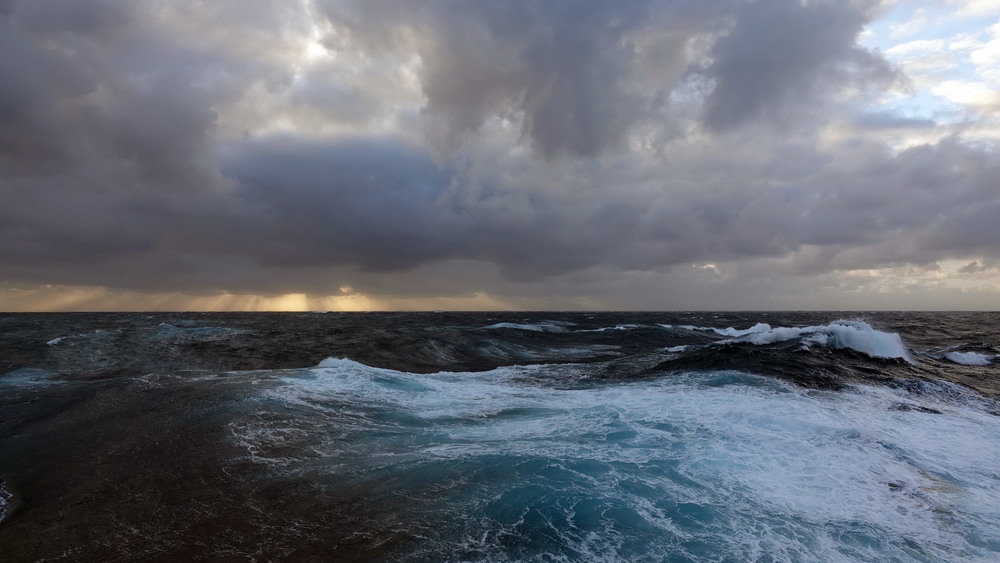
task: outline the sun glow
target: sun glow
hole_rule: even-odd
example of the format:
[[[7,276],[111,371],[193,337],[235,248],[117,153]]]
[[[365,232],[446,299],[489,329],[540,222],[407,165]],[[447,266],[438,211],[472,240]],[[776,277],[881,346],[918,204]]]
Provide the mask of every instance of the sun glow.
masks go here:
[[[313,295],[298,293],[270,296],[221,292],[209,295],[191,295],[178,292],[148,292],[123,291],[97,287],[68,286],[47,284],[31,287],[0,287],[0,311],[17,312],[82,312],[125,311],[142,312],[165,311],[203,311],[214,312],[235,311],[264,312],[268,311],[285,312],[331,311],[336,312],[448,310],[511,310],[521,308],[523,304],[507,302],[483,292],[476,292],[470,295],[447,297],[405,298],[376,298],[357,292],[349,287],[340,288],[340,293],[333,295]]]

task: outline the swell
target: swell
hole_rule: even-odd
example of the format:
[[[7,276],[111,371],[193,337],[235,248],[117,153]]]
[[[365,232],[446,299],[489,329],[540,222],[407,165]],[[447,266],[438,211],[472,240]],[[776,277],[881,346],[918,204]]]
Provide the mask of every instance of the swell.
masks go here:
[[[989,316],[879,315],[839,323],[832,314],[538,314],[233,315],[71,315],[0,317],[0,342],[21,344],[0,359],[0,496],[9,495],[0,533],[5,559],[24,560],[64,557],[92,560],[191,559],[407,560],[654,560],[667,551],[692,560],[810,560],[816,548],[830,548],[823,560],[997,560],[997,404],[943,381],[966,376],[974,387],[995,378],[996,326]],[[897,343],[904,352],[885,358],[887,348],[859,342]]]
[[[988,314],[868,314],[864,320],[835,320],[844,316],[825,313],[517,313],[265,314],[110,314],[10,315],[0,318],[0,383],[47,382],[135,377],[151,373],[204,373],[208,372],[308,368],[331,356],[349,358],[367,365],[417,373],[484,371],[511,365],[590,364],[595,378],[624,379],[728,369],[776,377],[809,387],[834,388],[856,381],[883,383],[901,379],[948,380],[1000,397],[1000,387],[994,366],[1000,335],[995,317]]]
[[[947,386],[900,388],[853,386],[849,394],[810,391],[767,378],[725,371],[604,384],[592,380],[577,387],[537,385],[523,377],[531,373],[552,375],[553,366],[503,368],[483,373],[416,374],[371,367],[346,359],[328,359],[315,369],[289,372],[256,403],[268,415],[234,430],[241,439],[258,447],[250,457],[270,475],[305,475],[337,493],[337,502],[350,507],[348,524],[367,530],[360,543],[393,545],[391,556],[400,560],[652,560],[666,552],[696,560],[759,560],[763,553],[784,553],[780,560],[935,560],[947,555],[986,562],[1000,550],[1000,544],[984,539],[996,530],[994,470],[997,422],[972,395]]]
[[[853,350],[838,350],[822,351],[797,349],[793,343],[758,345],[743,343],[725,343],[719,345],[699,348],[665,360],[645,371],[643,375],[658,375],[691,372],[707,372],[719,370],[737,370],[760,375],[773,376],[805,387],[824,389],[840,389],[851,382],[878,383],[885,384],[902,377],[918,377],[920,372],[902,360],[874,358]]]

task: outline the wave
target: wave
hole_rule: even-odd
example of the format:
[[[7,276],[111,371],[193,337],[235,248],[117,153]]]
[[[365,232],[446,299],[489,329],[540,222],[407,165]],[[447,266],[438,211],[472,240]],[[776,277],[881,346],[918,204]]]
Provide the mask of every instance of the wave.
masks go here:
[[[720,334],[731,333],[735,338],[721,342],[744,342],[760,345],[765,345],[799,339],[805,348],[815,345],[844,349],[851,349],[874,358],[889,359],[902,359],[912,363],[913,361],[906,346],[898,334],[885,332],[874,329],[870,324],[860,321],[838,320],[826,325],[803,327],[784,327],[772,328],[769,324],[761,323],[742,331],[731,329],[712,329]]]
[[[728,337],[727,339],[713,341],[718,345],[745,343],[763,346],[784,342],[798,341],[804,350],[814,346],[842,349],[850,349],[874,358],[885,359],[902,359],[912,363],[913,359],[899,334],[880,331],[863,321],[845,320],[837,320],[825,325],[798,327],[773,327],[767,323],[760,322],[744,329],[731,327],[723,328],[705,326],[660,324],[663,328],[705,333]]]
[[[916,377],[949,379],[991,393],[997,388],[975,371],[994,364],[999,354],[986,336],[979,343],[960,343],[959,333],[937,332],[884,319],[885,325],[902,329],[900,333],[858,320],[829,320],[819,315],[732,315],[619,313],[594,315],[547,314],[510,316],[461,314],[380,317],[299,315],[285,320],[304,325],[288,333],[256,327],[267,326],[238,317],[197,317],[157,316],[146,319],[122,319],[85,325],[63,324],[61,332],[40,332],[32,348],[24,347],[23,359],[0,366],[3,371],[35,366],[71,378],[122,377],[177,370],[243,370],[303,367],[331,355],[348,357],[370,365],[419,373],[488,371],[504,365],[575,363],[597,363],[598,378],[623,380],[689,371],[731,369],[778,377],[811,387],[836,388],[849,381],[889,382],[894,379]]]
[[[646,328],[645,325],[635,324],[626,324],[622,325],[618,325],[611,327],[603,327],[595,329],[585,329],[574,331],[579,333],[596,332],[621,331],[625,331]]]
[[[0,471],[0,543],[10,559],[42,560],[68,553],[95,560],[174,554],[280,558],[423,561],[651,561],[987,561],[1000,561],[1000,402],[973,389],[1000,396],[992,373],[1000,355],[1000,326],[995,315],[869,314],[863,324],[822,313],[623,313],[596,314],[531,313],[328,315],[296,314],[22,316],[0,325],[0,405],[8,408],[7,468]],[[169,530],[196,529],[229,543],[192,547]],[[103,484],[101,516],[84,498],[93,483]],[[34,542],[19,530],[49,527],[52,542]],[[141,494],[153,481],[173,487],[164,498]],[[115,475],[159,475],[116,487]],[[223,337],[211,327],[253,330],[244,336]],[[48,521],[57,511],[67,514],[64,525]],[[89,535],[70,524],[90,521]],[[19,477],[36,476],[36,488]]]
[[[450,371],[444,370],[433,373],[413,372],[375,366],[343,357],[327,357],[314,368],[307,368],[314,375],[355,378],[359,377],[382,381],[388,381],[384,378],[418,381],[436,381],[441,383],[442,398],[446,398],[450,383],[461,380],[510,383],[517,381],[530,381],[534,384],[557,384],[568,379],[577,379],[593,367],[587,368],[589,364],[561,363],[546,364],[540,363],[506,365],[483,371]],[[334,380],[323,380],[329,383]],[[423,391],[429,388],[420,387]],[[300,373],[293,370],[292,374]]]
[[[433,340],[424,345],[419,352],[428,356],[444,369],[457,367],[459,371],[471,362],[479,361],[484,369],[491,369],[497,362],[510,363],[533,362],[571,362],[599,358],[606,358],[622,355],[619,345],[600,344],[569,343],[562,345],[555,343],[548,345],[530,342],[522,343],[509,342],[501,339],[486,339],[470,342],[445,342]]]
[[[975,352],[949,352],[944,355],[949,360],[958,364],[974,366],[983,366],[990,365],[994,358],[988,355]]]
[[[175,321],[176,324],[163,323],[141,329],[143,341],[152,343],[182,341],[195,341],[208,342],[226,339],[253,333],[250,330],[211,326],[194,326],[195,321]],[[101,344],[113,339],[135,337],[122,327],[113,329],[98,329],[88,332],[60,336],[44,342],[48,346],[53,347],[72,344]]]
[[[22,387],[26,387],[40,385],[51,385],[64,383],[58,379],[59,374],[53,372],[48,370],[37,368],[19,368],[0,375],[0,384]]]
[[[155,338],[163,340],[184,340],[211,341],[224,339],[252,333],[248,330],[224,327],[206,326],[193,326],[193,322],[177,322],[176,325],[164,322],[148,329]]]
[[[920,367],[912,358],[907,347],[898,334],[876,330],[865,322],[840,320],[824,325],[800,327],[773,327],[764,323],[758,323],[747,329],[703,327],[679,328],[700,333],[708,332],[720,336],[733,333],[736,337],[711,340],[704,344],[676,345],[659,350],[671,354],[655,365],[638,372],[643,376],[657,376],[690,372],[709,372],[719,370],[735,370],[775,377],[807,387],[822,389],[843,389],[849,382],[888,383],[899,378],[920,377]],[[836,360],[830,356],[836,352]]]
[[[567,326],[573,326],[575,323],[560,321],[546,321],[537,323],[521,323],[503,322],[481,327],[480,330],[485,330],[508,329],[534,332],[557,333],[564,333],[568,332]]]
[[[782,560],[810,559],[887,561],[952,559],[991,561],[1000,548],[990,537],[998,537],[1000,490],[995,486],[1000,419],[960,396],[901,388],[858,386],[848,393],[811,392],[779,381],[736,371],[721,371],[604,385],[595,382],[575,388],[541,387],[518,376],[547,373],[561,366],[511,366],[484,373],[417,374],[371,367],[345,358],[329,358],[317,368],[285,373],[279,387],[260,387],[267,397],[240,437],[261,463],[300,478],[305,475],[350,494],[364,494],[364,502],[350,505],[372,514],[360,520],[381,530],[394,525],[421,538],[406,560],[654,559],[668,552],[696,560],[758,560],[766,553]],[[391,524],[378,511],[391,504]]]
[[[713,332],[721,336],[738,337],[742,337],[748,335],[768,332],[772,330],[771,326],[766,323],[758,323],[747,329],[736,329],[732,327],[725,328],[707,327],[702,327],[690,325],[679,325],[677,328],[693,331],[698,331]],[[672,325],[660,325],[666,328],[673,328]]]
[[[989,346],[984,343],[975,343],[977,344],[959,345],[953,346],[941,349],[930,350],[924,353],[925,356],[938,360],[943,360],[955,364],[967,366],[990,366],[995,360],[998,355],[982,351],[985,349],[995,352],[995,348]]]
[[[371,370],[382,369],[382,371],[393,373],[406,373],[388,369],[376,368],[348,358],[338,357],[328,357],[321,361],[315,368],[329,368],[345,370]]]
[[[560,324],[556,332],[544,332],[540,327],[549,325],[549,321],[530,325],[530,335],[518,334],[519,328],[487,337],[475,336],[477,331],[454,328],[390,356],[384,353],[381,360],[359,357],[353,358],[372,365],[422,373],[449,372],[485,372],[505,365],[550,364],[582,362],[595,365],[588,373],[595,379],[622,380],[704,371],[735,370],[780,378],[809,388],[838,389],[851,382],[889,383],[897,379],[930,377],[929,370],[939,369],[940,364],[921,364],[914,359],[914,353],[898,333],[877,329],[867,322],[856,320],[837,320],[826,324],[795,327],[756,322],[747,328],[627,323],[565,332],[566,323]],[[954,364],[985,365],[993,358],[985,353],[964,350],[946,350],[934,357],[922,352],[916,353],[919,358],[938,357]],[[518,324],[490,325],[507,330]]]
[[[2,524],[9,516],[12,511],[14,503],[14,495],[6,487],[6,482],[2,479],[0,479],[0,524]]]

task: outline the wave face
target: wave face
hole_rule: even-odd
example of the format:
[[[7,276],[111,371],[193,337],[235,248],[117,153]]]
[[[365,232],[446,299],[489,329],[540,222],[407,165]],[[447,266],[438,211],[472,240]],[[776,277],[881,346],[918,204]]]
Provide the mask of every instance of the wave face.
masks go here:
[[[762,323],[743,331],[732,329],[709,329],[721,334],[736,336],[730,342],[746,342],[759,345],[764,345],[793,340],[800,340],[804,349],[814,345],[853,350],[874,358],[890,359],[897,358],[911,361],[907,349],[898,334],[878,331],[866,322],[838,320],[828,325],[796,328],[792,327],[772,328],[768,325]]]
[[[823,314],[523,314],[291,315],[27,315],[0,317],[7,353],[0,358],[0,544],[11,561],[62,557],[93,560],[188,559],[439,561],[997,561],[1000,557],[1000,406],[994,388],[999,323],[993,315],[868,315],[862,319]],[[46,543],[31,540],[44,530]]]

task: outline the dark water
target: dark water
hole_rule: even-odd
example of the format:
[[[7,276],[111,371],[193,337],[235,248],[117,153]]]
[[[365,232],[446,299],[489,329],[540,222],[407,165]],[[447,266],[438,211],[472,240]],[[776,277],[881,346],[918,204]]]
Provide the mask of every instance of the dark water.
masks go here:
[[[0,314],[0,561],[67,560],[704,561],[1000,561],[1000,386],[997,367],[1000,315],[993,313],[807,313],[683,314],[625,313],[222,314]]]

